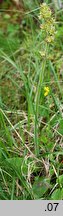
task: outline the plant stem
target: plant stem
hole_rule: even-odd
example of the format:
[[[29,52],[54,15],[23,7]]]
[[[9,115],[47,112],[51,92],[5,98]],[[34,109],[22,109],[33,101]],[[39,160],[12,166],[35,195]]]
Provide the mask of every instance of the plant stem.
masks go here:
[[[39,119],[39,103],[40,99],[41,89],[43,83],[45,68],[46,63],[45,59],[42,63],[42,68],[39,75],[39,82],[38,83],[36,96],[35,103],[35,129],[34,127],[35,131],[35,152],[36,156],[39,156],[39,142],[38,144],[39,136],[39,125],[38,127]]]

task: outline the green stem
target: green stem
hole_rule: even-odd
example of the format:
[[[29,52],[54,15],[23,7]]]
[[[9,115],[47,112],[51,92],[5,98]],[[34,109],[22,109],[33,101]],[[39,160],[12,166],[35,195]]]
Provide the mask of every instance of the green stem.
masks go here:
[[[39,116],[39,107],[40,99],[41,89],[43,82],[44,75],[46,62],[45,63],[45,59],[42,63],[42,70],[40,72],[39,76],[39,80],[38,84],[36,97],[35,106],[35,152],[36,156],[39,156],[39,144],[38,142],[39,138],[38,140],[39,130],[38,124]]]

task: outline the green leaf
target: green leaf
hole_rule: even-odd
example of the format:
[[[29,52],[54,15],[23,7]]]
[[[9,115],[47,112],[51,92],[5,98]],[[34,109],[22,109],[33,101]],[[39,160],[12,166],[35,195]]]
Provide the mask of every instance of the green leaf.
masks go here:
[[[63,175],[60,175],[58,179],[57,178],[57,183],[59,183],[62,187],[63,185]]]
[[[38,199],[43,196],[48,189],[49,187],[50,189],[49,179],[44,179],[41,177],[37,177],[36,179],[35,177],[35,181],[33,185],[33,186],[32,190],[33,188],[33,192],[34,194],[36,199]]]
[[[56,189],[52,194],[51,199],[54,200],[62,200],[63,198],[63,188],[61,189]]]
[[[59,127],[59,130],[58,130],[60,134],[62,134],[63,136],[63,119],[61,119]]]

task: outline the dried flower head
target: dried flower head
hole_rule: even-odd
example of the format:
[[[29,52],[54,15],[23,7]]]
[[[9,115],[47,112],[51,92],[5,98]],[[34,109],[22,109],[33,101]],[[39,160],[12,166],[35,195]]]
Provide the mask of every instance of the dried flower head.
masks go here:
[[[41,20],[41,24],[40,27],[44,34],[44,41],[50,44],[52,44],[54,42],[55,38],[56,31],[55,28],[55,20],[52,16],[51,10],[50,10],[49,6],[45,3],[41,4],[39,19]]]
[[[45,3],[44,3],[39,6],[41,6],[40,11],[39,19],[45,19],[43,20],[50,19],[51,15],[51,11],[47,4]]]

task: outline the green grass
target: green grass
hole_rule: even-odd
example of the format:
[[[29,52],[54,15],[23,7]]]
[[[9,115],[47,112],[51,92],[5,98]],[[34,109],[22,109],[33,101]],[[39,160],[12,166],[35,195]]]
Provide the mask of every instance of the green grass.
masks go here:
[[[51,56],[51,59],[42,59],[40,52],[43,42],[42,35],[40,29],[40,22],[38,18],[40,3],[36,1],[31,1],[31,6],[29,0],[25,6],[25,1],[23,1],[23,15],[19,14],[19,11],[16,12],[16,16],[13,11],[13,16],[8,17],[6,16],[7,12],[0,13],[1,18],[0,31],[0,96],[0,200],[27,200],[42,199],[42,200],[49,199],[54,199],[63,200],[63,25],[63,18],[62,9],[57,11],[53,9],[53,16],[56,17],[56,26],[57,32],[53,47],[49,49],[47,46],[48,51]],[[50,90],[49,94],[45,98],[44,93],[44,86],[48,86]],[[48,0],[47,3],[51,3]]]

